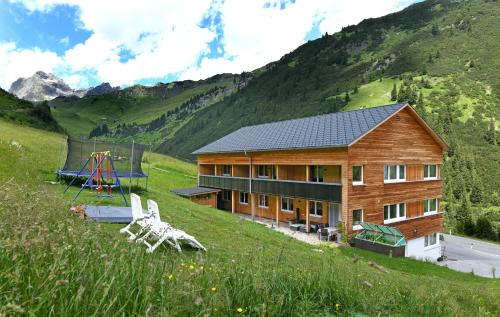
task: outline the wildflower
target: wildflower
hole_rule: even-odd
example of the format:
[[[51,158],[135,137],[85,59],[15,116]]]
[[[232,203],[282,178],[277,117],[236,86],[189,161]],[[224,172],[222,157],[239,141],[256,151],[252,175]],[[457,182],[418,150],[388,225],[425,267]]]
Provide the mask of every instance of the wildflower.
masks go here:
[[[245,310],[241,307],[239,307],[235,310],[239,313],[243,313],[244,311]]]
[[[338,310],[339,310],[340,306],[340,305],[338,302],[335,306],[335,309]]]
[[[193,264],[192,266],[191,264],[189,267],[190,270],[193,270],[194,268]]]
[[[172,280],[173,279],[173,275],[171,274],[170,274],[167,276],[168,280]]]
[[[216,292],[217,289],[214,287],[212,287],[211,290],[212,292]]]
[[[182,262],[181,261],[181,266],[184,267],[186,265]]]

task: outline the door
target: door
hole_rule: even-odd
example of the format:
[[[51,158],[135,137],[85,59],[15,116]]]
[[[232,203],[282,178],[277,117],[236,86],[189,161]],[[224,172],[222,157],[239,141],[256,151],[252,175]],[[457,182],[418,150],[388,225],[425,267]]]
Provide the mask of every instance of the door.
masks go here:
[[[329,206],[329,226],[332,227],[336,226],[337,223],[341,221],[342,221],[341,210],[341,205],[337,203],[330,203]]]

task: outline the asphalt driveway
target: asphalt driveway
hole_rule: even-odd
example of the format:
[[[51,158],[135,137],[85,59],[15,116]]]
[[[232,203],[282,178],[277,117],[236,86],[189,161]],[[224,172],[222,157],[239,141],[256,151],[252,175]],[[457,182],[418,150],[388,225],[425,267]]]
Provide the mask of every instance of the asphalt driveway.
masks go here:
[[[493,268],[495,268],[495,277],[500,279],[500,245],[467,238],[444,234],[444,241],[441,241],[443,252],[447,259],[446,261],[438,262],[438,264],[443,266],[445,265],[454,270],[465,272],[469,272],[473,271],[475,275],[487,277],[493,277]]]

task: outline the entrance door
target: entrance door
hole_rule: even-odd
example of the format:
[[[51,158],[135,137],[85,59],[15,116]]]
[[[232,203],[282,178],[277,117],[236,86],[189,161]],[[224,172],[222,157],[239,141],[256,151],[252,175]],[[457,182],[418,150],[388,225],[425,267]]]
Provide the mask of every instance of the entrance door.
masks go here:
[[[329,226],[332,227],[336,226],[337,223],[341,221],[342,221],[341,210],[341,204],[335,203],[330,203],[329,206]]]

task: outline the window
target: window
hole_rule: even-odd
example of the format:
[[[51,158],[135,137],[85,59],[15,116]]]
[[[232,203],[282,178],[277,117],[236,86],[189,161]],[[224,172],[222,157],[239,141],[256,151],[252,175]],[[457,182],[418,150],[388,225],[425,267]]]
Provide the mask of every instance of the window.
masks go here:
[[[228,201],[232,200],[231,199],[231,191],[227,190],[224,190],[223,193],[223,200]]]
[[[427,247],[433,246],[438,244],[438,233],[432,233],[434,234],[426,235],[425,238],[425,242],[424,246]]]
[[[231,176],[232,174],[232,166],[230,165],[223,165],[222,168],[222,175],[225,176]]]
[[[361,222],[363,222],[363,210],[361,209],[356,209],[352,211],[353,225],[353,230],[360,230],[362,227],[360,225]]]
[[[359,185],[363,184],[363,166],[359,165],[360,166],[354,166],[352,167],[353,177],[352,176],[353,185]]]
[[[437,211],[437,199],[435,198],[433,199],[429,199],[424,201],[424,216],[425,214],[436,213]]]
[[[248,193],[246,192],[240,192],[240,203],[243,204],[248,204]]]
[[[324,174],[324,167],[315,165],[316,166],[310,166],[310,181],[313,182],[323,182]]]
[[[323,205],[321,201],[309,201],[309,212],[311,216],[316,217],[322,217],[323,213]]]
[[[293,198],[286,197],[282,197],[281,200],[281,210],[284,211],[289,212],[293,212]]]
[[[385,183],[396,182],[405,181],[405,176],[406,166],[404,165],[385,165],[384,168],[384,181]]]
[[[266,195],[259,195],[259,207],[263,208],[267,208],[269,207],[269,203],[268,196]]]
[[[434,165],[424,165],[424,179],[437,179],[437,176],[438,168],[436,164],[432,164]]]
[[[276,179],[275,165],[258,165],[257,176],[259,178],[269,178]]]
[[[405,206],[404,202],[399,204],[385,205],[384,208],[384,223],[389,223],[391,222],[398,221],[406,219],[405,214]]]

